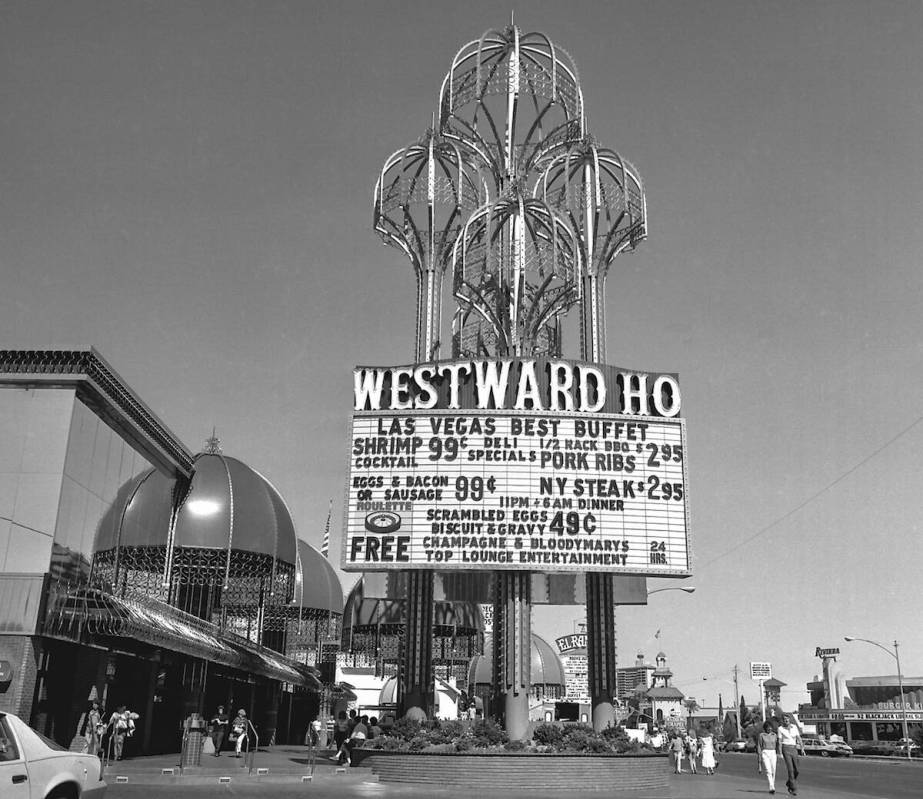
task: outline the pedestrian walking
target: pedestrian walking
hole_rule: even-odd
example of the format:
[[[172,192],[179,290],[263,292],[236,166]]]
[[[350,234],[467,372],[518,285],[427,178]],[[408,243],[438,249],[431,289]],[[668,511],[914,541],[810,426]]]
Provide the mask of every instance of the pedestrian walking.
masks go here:
[[[783,723],[779,727],[777,732],[781,754],[787,770],[787,778],[786,785],[789,794],[793,796],[797,795],[797,781],[799,774],[798,764],[799,760],[799,754],[804,755],[804,748],[799,728],[790,714],[784,714]]]
[[[775,784],[777,760],[779,745],[779,739],[771,722],[767,721],[763,724],[763,731],[759,735],[757,740],[758,770],[763,772],[767,779],[770,794],[775,794]]]
[[[685,745],[682,737],[675,732],[669,743],[669,747],[674,763],[674,770],[676,774],[682,774],[682,765]]]
[[[368,727],[368,716],[364,715],[357,718],[349,737],[344,744],[345,756],[345,764],[351,767],[352,753],[356,748],[360,748],[364,746],[369,734]]]
[[[126,738],[133,736],[136,726],[135,722],[139,718],[139,714],[128,711],[125,705],[119,705],[112,714],[107,724],[106,731],[108,738],[109,759],[123,760],[124,748]]]
[[[229,727],[229,718],[223,705],[219,705],[214,716],[210,721],[211,728],[210,733],[214,746],[214,756],[219,757],[223,743]]]
[[[97,755],[101,747],[101,737],[106,728],[102,721],[102,715],[98,701],[93,701],[87,714],[84,737],[86,742],[85,751],[93,755]]]
[[[321,722],[316,719],[309,723],[304,742],[308,752],[308,763],[312,777],[315,772],[317,752],[320,740]]]
[[[706,775],[713,775],[714,771],[717,766],[717,761],[715,751],[715,738],[709,733],[702,735],[699,742],[699,746],[701,753],[701,763]]]
[[[231,723],[231,730],[229,740],[235,744],[235,757],[240,758],[243,746],[247,744],[247,751],[249,748],[249,732],[250,724],[245,710],[240,709],[237,715]]]
[[[696,737],[692,735],[687,735],[686,740],[686,748],[688,763],[689,763],[690,773],[695,774],[697,773],[697,767],[698,745]]]
[[[350,730],[346,711],[340,710],[337,717],[334,729],[334,744],[337,754],[330,759],[339,760],[339,751],[349,736]]]

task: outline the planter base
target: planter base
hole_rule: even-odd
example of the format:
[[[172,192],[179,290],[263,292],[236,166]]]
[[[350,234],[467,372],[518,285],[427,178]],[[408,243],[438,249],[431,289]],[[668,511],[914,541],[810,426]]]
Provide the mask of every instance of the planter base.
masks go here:
[[[669,768],[666,755],[613,756],[532,754],[466,754],[394,753],[377,750],[355,750],[353,756],[353,765],[371,768],[381,782],[441,786],[451,785],[459,788],[528,791],[615,791],[665,789],[669,783]]]

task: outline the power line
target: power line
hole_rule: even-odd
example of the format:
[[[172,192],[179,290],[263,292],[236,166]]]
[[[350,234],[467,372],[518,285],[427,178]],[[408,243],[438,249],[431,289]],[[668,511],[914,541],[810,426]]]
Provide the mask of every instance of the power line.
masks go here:
[[[830,490],[874,458],[906,434],[923,420],[923,416],[921,416],[852,467],[802,502],[797,506],[750,536],[727,550],[702,564],[696,566],[697,573],[763,535],[774,527],[785,521]]]

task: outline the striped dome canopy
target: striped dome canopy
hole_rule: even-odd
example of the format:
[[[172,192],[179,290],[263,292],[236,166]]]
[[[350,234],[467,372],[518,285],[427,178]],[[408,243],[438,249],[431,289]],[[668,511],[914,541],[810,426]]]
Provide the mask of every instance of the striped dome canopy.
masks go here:
[[[290,512],[280,494],[266,478],[239,460],[219,453],[201,453],[196,456],[192,478],[184,497],[178,497],[172,540],[172,546],[221,550],[229,549],[269,556],[294,566],[296,559],[296,536]],[[115,502],[101,521],[97,534],[96,551],[103,551],[117,547],[160,547],[168,544],[176,494],[182,491],[176,481],[151,468],[122,486]]]
[[[340,581],[332,565],[320,552],[299,538],[297,542],[298,559],[296,564],[294,604],[302,608],[316,610],[325,610],[335,614],[342,614],[344,609],[344,598]]]
[[[565,685],[565,678],[563,664],[551,645],[538,635],[533,633],[531,637],[530,655],[531,655],[530,681],[533,688],[540,686],[546,690],[562,690]],[[492,641],[487,640],[484,653],[472,659],[469,668],[468,680],[469,690],[479,685],[490,685],[492,681],[491,671]]]

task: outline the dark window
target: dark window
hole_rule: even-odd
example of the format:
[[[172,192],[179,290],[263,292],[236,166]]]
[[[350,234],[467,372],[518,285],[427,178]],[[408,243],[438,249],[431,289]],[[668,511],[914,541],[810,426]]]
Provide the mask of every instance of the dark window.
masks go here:
[[[20,757],[16,743],[9,726],[7,718],[0,716],[0,762],[19,760]]]

